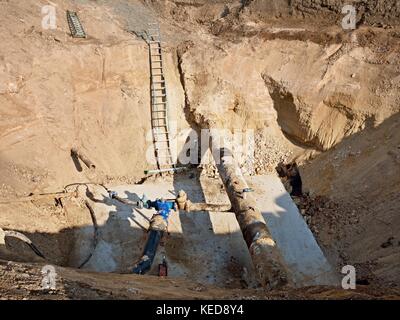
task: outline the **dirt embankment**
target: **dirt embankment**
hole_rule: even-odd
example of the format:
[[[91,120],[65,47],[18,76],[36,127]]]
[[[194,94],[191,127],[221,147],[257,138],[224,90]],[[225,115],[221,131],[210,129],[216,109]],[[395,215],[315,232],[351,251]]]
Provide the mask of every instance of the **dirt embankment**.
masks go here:
[[[261,20],[249,25],[252,31],[248,35],[239,33],[233,42],[229,30],[216,37],[209,33],[209,27],[198,20],[202,13],[215,14],[226,6],[223,2],[186,1],[146,2],[147,7],[140,2],[100,5],[91,3],[77,6],[65,1],[58,1],[58,11],[78,8],[89,38],[85,40],[69,39],[67,22],[59,16],[57,30],[41,30],[40,0],[22,4],[7,4],[2,12],[1,34],[3,46],[1,54],[2,64],[0,92],[1,106],[0,172],[2,192],[7,194],[52,191],[73,181],[95,180],[99,182],[114,180],[138,181],[142,178],[144,169],[154,166],[143,155],[151,151],[149,79],[147,48],[142,39],[131,34],[147,27],[146,23],[155,20],[158,12],[164,18],[162,28],[166,40],[165,63],[172,120],[178,128],[189,128],[187,121],[200,125],[212,121],[215,126],[232,130],[254,129],[259,152],[251,161],[257,164],[252,173],[271,170],[276,163],[302,153],[304,149],[327,150],[346,137],[368,126],[375,126],[398,111],[399,46],[395,36],[396,30],[361,28],[350,35],[335,27],[320,30],[314,26],[299,29],[290,21],[285,29]],[[80,147],[97,166],[97,176],[74,164],[69,153],[72,147]],[[186,13],[179,30],[171,19],[177,9]],[[243,2],[243,10],[261,5],[256,1]],[[14,14],[19,19],[17,23],[10,17]],[[182,132],[178,138],[185,142]],[[249,23],[252,17],[243,17]],[[259,12],[269,12],[267,7]]]
[[[400,254],[400,248],[399,205],[398,200],[400,181],[398,173],[400,162],[400,141],[399,128],[400,124],[399,113],[391,117],[375,128],[368,128],[345,139],[332,149],[302,166],[301,171],[306,190],[311,193],[314,200],[311,207],[305,207],[302,211],[313,230],[318,229],[317,233],[320,244],[329,252],[337,252],[345,263],[357,265],[360,271],[360,277],[372,283],[381,283],[391,287],[399,284]]]
[[[0,52],[0,186],[3,195],[25,195],[31,192],[56,191],[68,183],[89,180],[98,182],[114,180],[139,181],[143,176],[143,171],[153,165],[146,160],[146,153],[151,146],[149,76],[148,48],[143,40],[130,33],[122,18],[116,15],[112,7],[98,6],[94,3],[77,6],[68,1],[57,1],[57,30],[44,30],[41,26],[43,1],[7,2],[2,5],[0,35],[2,45]],[[174,54],[167,51],[164,56],[167,79],[172,91],[170,98],[174,116],[183,105],[183,95],[174,61]],[[68,25],[64,16],[65,9],[78,10],[88,38],[83,40],[70,38]],[[96,165],[97,177],[84,168],[74,164],[70,151],[72,147],[80,148]]]
[[[200,23],[211,19],[222,18],[232,16],[249,20],[253,19],[265,21],[289,19],[307,19],[324,20],[329,23],[341,21],[344,15],[342,8],[346,5],[351,4],[356,8],[357,16],[357,22],[371,25],[375,23],[387,23],[398,24],[400,15],[400,4],[395,0],[366,1],[358,0],[350,2],[343,0],[333,0],[327,1],[321,0],[311,1],[295,0],[291,1],[285,0],[273,0],[269,1],[257,0],[247,0],[243,1],[235,0],[228,1],[188,0],[172,0],[165,1],[161,4],[156,4],[152,1],[145,1],[146,3],[157,6],[157,8],[164,8],[164,12],[168,12],[177,16],[183,18],[183,14],[179,15],[182,11],[191,12],[185,19],[197,19]]]
[[[349,290],[345,291],[327,287],[312,287],[304,289],[295,289],[266,293],[261,290],[241,290],[235,289],[225,290],[179,279],[161,279],[157,277],[146,277],[135,275],[122,275],[105,273],[101,274],[94,274],[66,268],[56,267],[56,290],[42,288],[43,275],[42,271],[43,265],[39,264],[24,264],[0,261],[0,299],[35,299],[39,300],[98,299],[163,299],[167,297],[171,299],[214,299],[251,300],[266,299],[270,300],[295,299],[347,299],[351,300],[358,299],[398,299],[399,293],[391,289],[374,288],[366,286],[359,286],[357,290]]]
[[[284,1],[171,1],[141,1],[75,4],[66,0],[55,1],[60,12],[57,30],[42,30],[41,25],[43,1],[5,2],[0,13],[0,115],[0,191],[5,198],[46,191],[55,191],[72,182],[138,181],[149,166],[145,153],[151,145],[149,71],[147,45],[131,32],[146,29],[146,23],[159,18],[166,43],[164,56],[172,121],[180,128],[211,126],[238,131],[255,130],[255,154],[249,155],[252,168],[248,173],[255,174],[273,170],[277,162],[298,159],[305,188],[311,195],[331,198],[320,205],[305,205],[303,214],[308,217],[318,240],[332,259],[361,265],[366,278],[398,285],[399,225],[397,220],[398,169],[400,85],[399,16],[398,1],[356,2],[363,14],[358,16],[360,28],[347,34],[340,27],[342,1],[290,2]],[[0,227],[24,226],[27,233],[40,229],[48,233],[58,233],[74,224],[90,224],[90,220],[81,221],[72,214],[65,215],[60,207],[41,205],[6,207]],[[89,36],[86,40],[71,39],[63,16],[66,9],[77,10]],[[96,165],[96,174],[74,164],[69,153],[72,147],[81,147]],[[12,220],[15,215],[28,210],[33,217],[51,215],[46,226],[30,224],[29,229],[21,214],[16,222]],[[57,257],[64,241],[69,236],[60,235],[60,246],[53,249]],[[185,133],[177,136],[185,141]]]

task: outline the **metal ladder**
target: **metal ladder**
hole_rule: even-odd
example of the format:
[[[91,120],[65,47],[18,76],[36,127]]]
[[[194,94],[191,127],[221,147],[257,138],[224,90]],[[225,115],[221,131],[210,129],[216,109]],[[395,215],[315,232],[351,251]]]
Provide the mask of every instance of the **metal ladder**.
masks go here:
[[[86,34],[81,23],[79,18],[76,12],[74,12],[67,10],[67,19],[68,23],[71,33],[72,37],[77,38],[86,38]]]
[[[147,36],[148,36],[147,40],[149,47],[151,78],[151,121],[153,136],[153,141],[158,169],[169,168],[176,168],[172,157],[168,116],[168,107],[166,83],[163,68],[162,52],[160,31],[158,23],[149,23],[149,26]]]

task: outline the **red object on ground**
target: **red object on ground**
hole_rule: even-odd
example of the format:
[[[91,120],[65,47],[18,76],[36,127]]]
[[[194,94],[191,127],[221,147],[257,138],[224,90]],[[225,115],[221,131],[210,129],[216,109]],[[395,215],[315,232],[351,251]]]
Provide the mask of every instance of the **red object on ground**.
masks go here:
[[[164,259],[163,263],[159,264],[159,268],[158,275],[161,277],[167,277],[168,275],[168,269],[166,261]]]

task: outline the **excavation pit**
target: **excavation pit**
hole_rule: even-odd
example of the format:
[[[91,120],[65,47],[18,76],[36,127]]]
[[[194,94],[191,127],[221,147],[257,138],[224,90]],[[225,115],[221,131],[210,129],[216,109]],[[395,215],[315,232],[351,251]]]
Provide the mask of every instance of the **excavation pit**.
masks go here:
[[[61,229],[57,234],[38,232],[32,233],[15,227],[32,239],[50,262],[88,271],[112,273],[132,273],[133,267],[141,256],[146,240],[150,219],[156,211],[148,209],[138,209],[110,198],[108,191],[100,186],[89,185],[78,187],[93,210],[96,228],[89,210],[75,199],[65,204],[67,214],[66,221],[76,221],[76,215],[80,216],[80,226]],[[209,284],[227,288],[245,288],[258,286],[250,254],[235,216],[234,212],[192,212],[178,211],[172,213],[169,220],[168,235],[164,236],[151,269],[146,275],[158,276],[158,267],[165,256],[168,266],[168,277],[189,279],[196,283]],[[257,200],[257,204],[283,257],[290,274],[292,285],[298,287],[313,285],[334,285],[338,284],[336,274],[322,252],[295,205],[278,177],[274,175],[267,175],[247,178]],[[194,179],[191,174],[179,175],[179,179],[164,179],[137,185],[127,185],[117,186],[109,189],[117,193],[119,197],[135,202],[145,194],[148,199],[154,200],[158,198],[175,199],[178,190],[185,190],[191,201],[218,204],[229,204],[229,200],[220,180],[207,178]],[[30,251],[14,241],[11,244],[15,252],[20,252],[25,260],[34,255]],[[81,208],[75,213],[79,204]]]

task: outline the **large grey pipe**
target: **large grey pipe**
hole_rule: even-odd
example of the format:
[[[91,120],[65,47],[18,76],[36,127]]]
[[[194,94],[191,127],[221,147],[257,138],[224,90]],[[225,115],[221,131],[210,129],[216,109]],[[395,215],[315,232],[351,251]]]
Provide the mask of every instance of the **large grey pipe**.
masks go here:
[[[284,286],[288,281],[287,269],[285,267],[280,253],[269,231],[261,213],[257,207],[254,197],[249,193],[243,192],[248,190],[248,186],[237,163],[229,149],[220,147],[220,143],[219,136],[213,136],[211,132],[211,137],[213,156],[233,209],[247,245],[249,249],[256,272],[257,278],[261,285],[268,289],[278,288]]]

